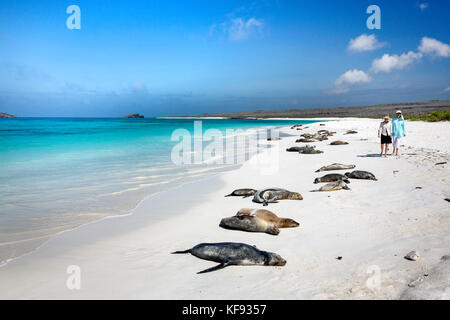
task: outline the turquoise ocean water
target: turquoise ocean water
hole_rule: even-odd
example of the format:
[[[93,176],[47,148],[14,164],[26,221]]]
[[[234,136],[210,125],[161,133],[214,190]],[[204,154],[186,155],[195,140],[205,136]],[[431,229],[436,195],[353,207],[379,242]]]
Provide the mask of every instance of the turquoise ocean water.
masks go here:
[[[18,118],[14,119],[0,119],[0,261],[15,257],[34,249],[51,235],[106,216],[127,213],[135,207],[139,201],[151,194],[216,173],[232,169],[237,165],[205,164],[177,165],[171,161],[171,150],[179,142],[170,140],[175,129],[185,129],[192,133],[194,129],[194,119],[132,119],[40,118]],[[253,129],[290,125],[296,123],[308,123],[313,121],[266,120],[202,119],[203,132],[209,129],[217,129],[224,133],[228,129]]]

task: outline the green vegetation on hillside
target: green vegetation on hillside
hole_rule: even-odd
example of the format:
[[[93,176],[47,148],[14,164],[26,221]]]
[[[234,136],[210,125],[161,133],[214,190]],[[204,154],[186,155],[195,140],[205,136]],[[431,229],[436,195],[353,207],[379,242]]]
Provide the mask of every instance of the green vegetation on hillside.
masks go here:
[[[418,121],[434,122],[445,121],[450,121],[450,108],[449,110],[437,111],[430,114],[417,115],[415,116],[407,117],[407,120]]]

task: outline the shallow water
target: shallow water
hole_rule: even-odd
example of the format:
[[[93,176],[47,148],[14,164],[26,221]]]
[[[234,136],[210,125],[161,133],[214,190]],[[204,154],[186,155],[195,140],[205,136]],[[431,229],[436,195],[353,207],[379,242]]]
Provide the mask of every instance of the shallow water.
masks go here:
[[[0,261],[15,257],[34,249],[51,235],[106,216],[128,213],[140,200],[149,195],[212,174],[235,168],[239,163],[222,164],[211,161],[187,165],[176,165],[171,158],[171,151],[178,142],[170,140],[175,129],[184,129],[193,135],[194,119],[107,119],[65,118],[19,118],[15,119],[0,119],[0,210]],[[232,129],[254,129],[269,126],[273,127],[298,123],[309,123],[313,121],[267,120],[202,119],[202,133],[209,129],[216,129],[222,133]],[[248,152],[246,148],[237,149],[237,153]],[[215,156],[216,160],[221,158],[220,154]],[[192,149],[190,153],[195,154],[196,150]]]

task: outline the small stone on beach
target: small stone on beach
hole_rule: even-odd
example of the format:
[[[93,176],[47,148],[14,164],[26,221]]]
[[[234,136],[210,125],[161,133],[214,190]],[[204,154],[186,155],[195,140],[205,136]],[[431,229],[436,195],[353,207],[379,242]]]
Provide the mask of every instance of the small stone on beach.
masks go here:
[[[420,256],[418,252],[416,251],[412,251],[408,253],[404,258],[411,261],[415,261],[419,260]]]

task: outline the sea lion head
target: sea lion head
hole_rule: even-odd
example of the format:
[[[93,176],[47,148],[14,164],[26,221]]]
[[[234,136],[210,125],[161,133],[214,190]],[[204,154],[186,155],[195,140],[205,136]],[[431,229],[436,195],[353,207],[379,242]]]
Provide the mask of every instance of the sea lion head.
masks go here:
[[[266,232],[273,235],[278,235],[280,232],[279,227],[278,229],[277,225],[274,224],[268,227]]]
[[[288,195],[288,199],[291,200],[303,200],[303,198],[301,194],[300,193],[292,192]]]
[[[314,184],[321,183],[321,179],[320,178],[316,178],[314,181]]]
[[[281,220],[280,218],[279,224],[278,222],[279,227],[283,228],[298,227],[300,224],[294,220],[289,218],[282,218]]]
[[[267,252],[268,256],[268,258],[265,264],[269,266],[283,266],[288,262],[279,255],[275,253],[269,252]]]

